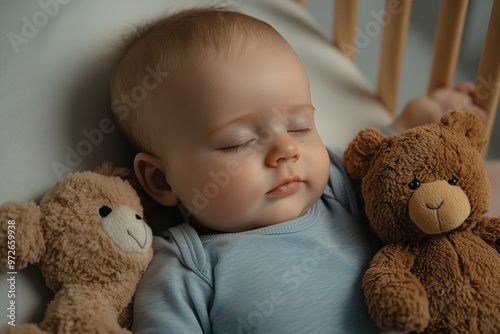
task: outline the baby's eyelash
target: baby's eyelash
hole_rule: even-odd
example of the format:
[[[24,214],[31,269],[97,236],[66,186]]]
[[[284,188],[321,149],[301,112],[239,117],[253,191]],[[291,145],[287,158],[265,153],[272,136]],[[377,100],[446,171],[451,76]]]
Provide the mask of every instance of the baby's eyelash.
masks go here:
[[[313,130],[310,128],[303,128],[305,129],[291,130],[287,131],[289,132],[294,133],[302,135],[310,133]]]
[[[255,139],[250,140],[242,144],[229,147],[221,148],[219,150],[224,153],[236,153],[245,148],[250,146],[254,143]]]

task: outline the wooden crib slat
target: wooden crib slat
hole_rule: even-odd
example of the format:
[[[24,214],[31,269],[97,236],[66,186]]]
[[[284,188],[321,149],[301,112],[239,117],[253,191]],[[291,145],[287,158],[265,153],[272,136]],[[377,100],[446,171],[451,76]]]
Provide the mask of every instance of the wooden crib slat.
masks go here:
[[[399,83],[408,28],[410,18],[411,4],[411,0],[386,0],[385,8],[386,15],[390,15],[390,20],[387,19],[388,23],[384,29],[382,39],[381,49],[378,73],[377,95],[380,101],[383,103],[390,113],[394,114],[395,110]]]
[[[428,88],[429,93],[438,88],[452,85],[459,53],[459,48],[461,39],[467,10],[468,0],[441,0],[441,2],[435,36],[433,61],[431,71]]]
[[[356,29],[358,10],[358,0],[335,0],[334,3],[333,36],[333,44],[339,48],[344,55],[352,61],[355,59],[355,45]]]
[[[495,0],[491,11],[489,24],[479,66],[476,82],[476,97],[478,105],[485,110],[487,114],[487,118],[485,126],[487,138],[491,138],[491,134],[493,127],[499,99],[500,89],[500,0]]]
[[[385,4],[386,16],[386,26],[383,33],[378,73],[377,96],[390,113],[395,113],[395,109],[411,10],[411,0],[386,0]],[[468,0],[441,0],[440,8],[435,37],[433,60],[428,88],[429,92],[437,88],[452,85],[467,10]],[[486,133],[490,139],[500,96],[500,0],[494,0],[487,34],[476,81],[476,96],[478,105],[487,112]],[[355,44],[358,9],[358,0],[334,0],[333,42],[349,59],[354,60],[356,52]],[[305,7],[308,0],[295,0]]]

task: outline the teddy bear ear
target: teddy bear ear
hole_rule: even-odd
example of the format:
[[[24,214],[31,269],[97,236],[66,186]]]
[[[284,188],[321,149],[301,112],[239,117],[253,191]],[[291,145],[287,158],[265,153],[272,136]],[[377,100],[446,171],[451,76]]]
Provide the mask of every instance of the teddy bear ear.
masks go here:
[[[103,162],[100,166],[96,167],[93,171],[99,174],[101,174],[107,176],[115,176],[125,180],[131,179],[132,175],[131,171],[127,168],[123,167],[119,167],[115,166],[113,162],[105,161],[107,162]]]
[[[0,247],[0,266],[8,271],[12,271],[15,269],[22,269],[29,264],[34,264],[40,261],[41,257],[45,254],[46,248],[42,224],[40,207],[33,202],[18,202],[13,201],[7,202],[0,206],[0,243],[3,247]],[[15,257],[15,262],[9,261],[13,259]]]
[[[386,136],[378,130],[374,128],[368,128],[359,132],[358,134],[351,142],[348,146],[343,156],[343,158],[347,171],[351,177],[356,178],[362,177],[367,173],[374,156],[380,147],[386,139]]]
[[[157,207],[156,203],[147,193],[142,187],[134,173],[130,169],[123,167],[119,167],[115,166],[113,162],[104,162],[92,171],[102,175],[114,177],[118,177],[125,181],[129,183],[139,196],[141,200],[141,204],[145,212],[148,212]]]
[[[481,152],[486,148],[487,141],[485,135],[485,130],[484,125],[480,118],[476,115],[470,112],[463,110],[455,110],[447,113],[442,117],[441,122],[444,126],[449,128],[456,132],[463,134],[478,151]]]

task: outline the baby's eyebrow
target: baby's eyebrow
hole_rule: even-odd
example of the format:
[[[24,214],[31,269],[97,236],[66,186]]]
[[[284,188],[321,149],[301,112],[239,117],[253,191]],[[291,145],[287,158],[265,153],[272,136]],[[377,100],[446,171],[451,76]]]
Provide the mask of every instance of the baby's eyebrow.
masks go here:
[[[301,115],[306,114],[314,115],[315,109],[313,105],[309,104],[299,104],[297,105],[289,106],[282,109],[283,110],[274,109],[273,112],[277,117],[284,120],[285,119],[289,116],[293,116],[299,114]]]
[[[253,114],[251,113],[246,113],[239,116],[222,122],[218,124],[205,135],[206,138],[221,130],[231,124],[238,122],[243,121],[248,118],[252,118]],[[286,107],[282,110],[282,115],[281,116],[290,114],[294,114],[303,111],[309,111],[314,113],[315,109],[313,105],[309,104],[300,104]],[[277,108],[272,111],[274,113],[278,113],[280,112]]]
[[[291,113],[293,113],[306,110],[313,112],[315,111],[315,107],[313,105],[309,104],[298,104],[300,105],[296,105],[286,108],[285,111],[290,114]]]
[[[208,137],[221,130],[231,124],[234,123],[241,121],[243,121],[247,118],[249,118],[251,117],[251,113],[246,113],[244,114],[239,116],[235,118],[230,119],[222,122],[221,123],[216,125],[213,129],[208,132],[205,136]]]

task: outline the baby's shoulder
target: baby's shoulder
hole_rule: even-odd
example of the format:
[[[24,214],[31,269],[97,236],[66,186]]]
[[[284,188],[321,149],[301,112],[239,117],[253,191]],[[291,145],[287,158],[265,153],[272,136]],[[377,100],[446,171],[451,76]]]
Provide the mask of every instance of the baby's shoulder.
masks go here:
[[[358,194],[356,185],[352,179],[349,176],[346,170],[341,157],[342,152],[340,150],[333,148],[327,148],[330,159],[330,176],[323,196],[331,197],[340,204],[353,215],[357,216],[359,215],[358,200]]]
[[[201,272],[205,266],[206,262],[206,258],[202,243],[198,234],[189,224],[185,223],[170,228],[159,236],[155,237],[153,242],[154,256],[154,260],[162,263],[166,263],[176,261],[180,261],[182,265],[191,270],[197,272]]]

